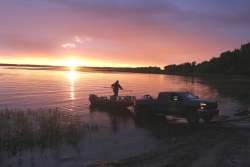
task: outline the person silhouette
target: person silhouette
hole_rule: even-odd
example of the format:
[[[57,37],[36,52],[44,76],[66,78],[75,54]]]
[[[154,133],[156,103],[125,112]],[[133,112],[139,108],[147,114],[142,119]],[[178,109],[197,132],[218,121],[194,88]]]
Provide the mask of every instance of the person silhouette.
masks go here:
[[[119,93],[119,90],[123,90],[122,86],[119,84],[119,80],[118,80],[112,84],[111,87],[113,90],[114,96],[115,98],[118,97]]]

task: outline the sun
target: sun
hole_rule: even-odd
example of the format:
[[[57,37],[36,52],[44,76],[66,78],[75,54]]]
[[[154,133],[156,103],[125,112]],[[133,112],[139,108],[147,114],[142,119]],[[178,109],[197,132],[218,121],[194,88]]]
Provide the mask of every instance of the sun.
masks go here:
[[[73,71],[77,69],[77,67],[81,66],[80,65],[79,61],[78,61],[75,59],[69,59],[71,60],[67,60],[65,63],[65,67],[66,65],[69,69],[70,68],[71,71]]]

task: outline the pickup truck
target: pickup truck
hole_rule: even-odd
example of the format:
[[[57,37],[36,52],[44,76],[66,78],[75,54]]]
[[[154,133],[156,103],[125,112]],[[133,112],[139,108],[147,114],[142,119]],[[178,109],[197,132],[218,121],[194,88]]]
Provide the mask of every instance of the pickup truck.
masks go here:
[[[156,99],[149,95],[145,95],[143,98],[136,100],[135,109],[136,114],[141,115],[164,115],[162,116],[170,115],[179,117],[183,117],[187,119],[189,123],[193,124],[195,123],[199,123],[199,120],[202,119],[206,122],[210,122],[213,118],[215,116],[219,114],[218,106],[217,102],[212,102],[206,101],[199,99],[199,97],[193,95],[189,92],[161,92]]]

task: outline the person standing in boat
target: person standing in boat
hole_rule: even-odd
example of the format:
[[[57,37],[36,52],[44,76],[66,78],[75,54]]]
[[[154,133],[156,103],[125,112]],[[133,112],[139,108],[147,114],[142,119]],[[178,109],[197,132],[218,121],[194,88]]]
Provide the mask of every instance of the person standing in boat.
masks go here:
[[[113,88],[114,97],[117,98],[119,94],[119,90],[123,90],[122,86],[120,85],[118,79],[116,82],[111,85],[112,90]]]

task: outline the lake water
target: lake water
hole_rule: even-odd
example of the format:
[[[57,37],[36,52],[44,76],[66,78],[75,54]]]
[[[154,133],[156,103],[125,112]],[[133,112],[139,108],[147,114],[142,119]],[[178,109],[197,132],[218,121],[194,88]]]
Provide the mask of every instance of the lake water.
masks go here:
[[[237,109],[244,107],[244,98],[247,98],[250,86],[249,82],[244,82],[240,81],[231,83],[232,79],[223,80],[225,82],[215,82],[222,80],[217,78],[209,82],[204,79],[178,76],[161,75],[151,74],[121,73],[101,73],[87,72],[65,71],[28,70],[26,69],[2,69],[0,71],[0,108],[15,108],[20,109],[35,108],[44,108],[59,107],[60,109],[69,111],[73,113],[77,112],[89,114],[88,105],[89,107],[88,95],[93,93],[99,95],[111,95],[112,93],[110,86],[115,80],[119,80],[125,90],[119,93],[123,95],[133,95],[139,97],[148,94],[157,97],[159,91],[189,91],[198,96],[204,99],[219,101],[221,112],[226,115],[229,115]]]
[[[113,160],[126,158],[130,156],[141,154],[151,150],[158,146],[161,142],[158,138],[153,137],[150,131],[137,125],[132,116],[126,115],[113,114],[103,111],[89,109],[88,94],[107,95],[113,94],[110,86],[115,80],[119,80],[124,89],[121,93],[123,95],[133,95],[139,98],[145,94],[149,94],[155,97],[161,91],[189,91],[203,99],[218,101],[221,114],[231,116],[236,110],[249,108],[250,86],[250,81],[246,79],[234,79],[230,78],[224,79],[218,77],[210,79],[176,76],[149,74],[123,73],[80,72],[72,71],[61,71],[26,69],[16,69],[0,68],[0,109],[10,108],[8,109],[24,110],[29,109],[36,110],[40,108],[53,108],[57,107],[68,119],[78,122],[85,122],[94,131],[89,133],[79,140],[77,146],[72,147],[66,144],[64,144],[58,148],[48,148],[44,151],[36,147],[32,152],[28,150],[22,150],[19,154],[11,155],[7,152],[1,153],[0,166],[73,166],[84,166],[97,160]]]

